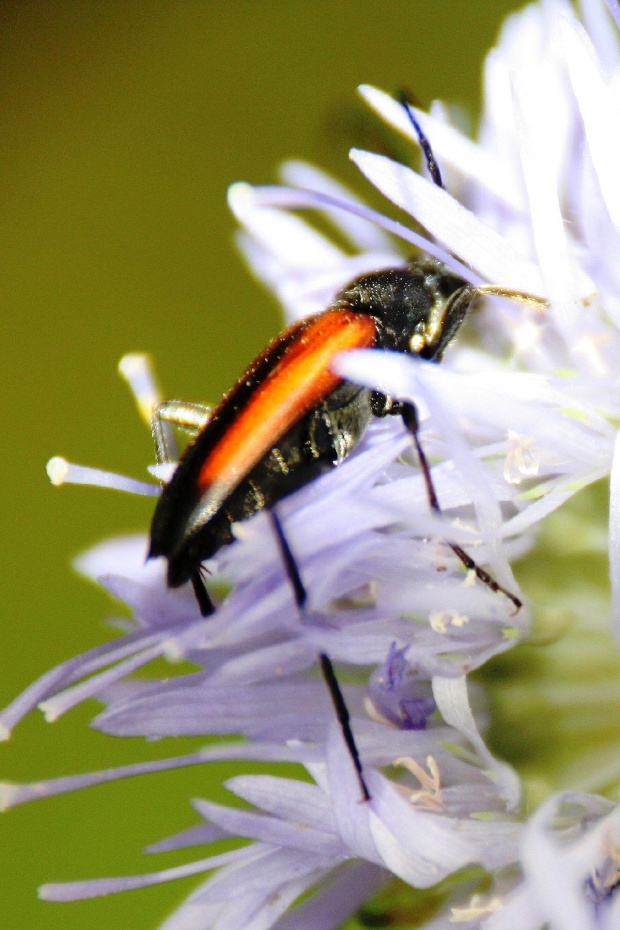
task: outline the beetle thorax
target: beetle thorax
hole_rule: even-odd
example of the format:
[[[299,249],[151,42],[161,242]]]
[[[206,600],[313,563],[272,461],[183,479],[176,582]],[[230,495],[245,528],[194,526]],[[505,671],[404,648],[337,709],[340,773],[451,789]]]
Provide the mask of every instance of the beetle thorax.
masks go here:
[[[372,316],[377,323],[377,347],[413,354],[419,354],[432,359],[438,354],[438,346],[443,346],[442,335],[446,310],[450,297],[466,283],[438,261],[426,260],[403,268],[378,272],[360,277],[340,293],[336,305],[345,305],[352,310]]]

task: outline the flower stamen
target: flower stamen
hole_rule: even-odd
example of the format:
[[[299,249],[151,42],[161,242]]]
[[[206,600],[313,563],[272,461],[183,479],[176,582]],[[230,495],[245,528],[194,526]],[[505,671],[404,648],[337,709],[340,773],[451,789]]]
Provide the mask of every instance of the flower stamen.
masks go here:
[[[460,628],[469,622],[469,617],[460,613],[454,609],[431,612],[429,616],[429,623],[433,631],[442,635],[447,633],[450,626]],[[473,574],[475,579],[475,573],[472,572],[467,575]]]
[[[535,438],[524,436],[509,429],[507,450],[503,473],[504,480],[510,485],[520,485],[524,479],[538,476],[541,460],[532,453],[532,449],[536,442]]]
[[[411,792],[402,785],[401,788],[412,804],[421,809],[435,812],[443,808],[443,803],[441,797],[441,782],[439,770],[436,761],[433,756],[429,755],[426,761],[428,768],[428,774],[424,769],[413,757],[400,757],[394,760],[393,765],[404,767],[416,777],[420,783],[422,790]]]
[[[65,484],[80,484],[108,488],[144,496],[158,496],[161,490],[159,486],[100,469],[71,463],[64,458],[56,455],[48,461],[46,468],[49,479],[53,485],[58,486]]]
[[[451,907],[451,912],[450,923],[464,923],[490,915],[498,911],[502,905],[502,901],[500,897],[496,896],[483,903],[482,895],[476,894],[472,896],[470,903],[467,907],[459,908]]]

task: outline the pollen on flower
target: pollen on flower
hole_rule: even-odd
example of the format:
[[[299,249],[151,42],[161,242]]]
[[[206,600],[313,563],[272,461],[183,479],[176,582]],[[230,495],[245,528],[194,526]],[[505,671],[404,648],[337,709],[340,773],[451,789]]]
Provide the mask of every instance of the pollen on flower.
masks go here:
[[[422,790],[412,792],[407,788],[400,786],[403,792],[412,804],[421,809],[435,812],[443,808],[443,803],[441,797],[441,782],[439,770],[436,761],[433,756],[429,755],[426,761],[428,768],[428,773],[413,757],[400,757],[394,760],[393,765],[404,767],[417,778],[421,786]]]
[[[65,458],[58,456],[54,456],[47,462],[46,469],[49,478],[52,484],[56,486],[60,486],[65,483],[71,467]]]
[[[228,204],[233,213],[238,217],[256,205],[256,195],[251,185],[245,182],[235,182],[228,187]]]
[[[446,634],[450,626],[460,628],[469,622],[469,617],[461,614],[453,608],[448,610],[431,612],[429,616],[429,623],[434,632],[441,634]]]
[[[523,436],[509,429],[508,434],[508,444],[503,473],[504,480],[510,485],[520,485],[525,478],[535,477],[539,472],[541,460],[532,453],[532,449],[536,442],[534,438]]]
[[[464,923],[490,915],[498,911],[502,905],[502,899],[497,895],[485,902],[480,894],[476,894],[472,896],[470,903],[467,907],[460,908],[452,907],[451,912],[450,923]]]

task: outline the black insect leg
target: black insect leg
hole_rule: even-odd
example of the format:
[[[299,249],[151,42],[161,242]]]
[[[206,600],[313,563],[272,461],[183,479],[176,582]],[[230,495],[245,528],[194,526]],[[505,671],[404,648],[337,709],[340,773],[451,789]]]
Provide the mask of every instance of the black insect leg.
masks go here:
[[[345,742],[357,774],[363,800],[368,802],[371,798],[363,773],[363,769],[359,753],[351,727],[350,715],[331,661],[327,654],[320,652],[319,657],[322,674],[328,689]],[[271,510],[270,515],[285,567],[287,575],[294,593],[295,600],[300,612],[304,612],[307,599],[307,593],[304,585],[295,559],[285,535],[280,521],[275,511]]]
[[[301,578],[297,564],[282,528],[281,521],[273,508],[270,512],[272,523],[289,580],[293,589],[295,600],[300,612],[304,612],[307,599],[307,593]]]
[[[213,614],[215,609],[205,585],[203,581],[199,569],[191,574],[190,579],[202,617],[207,617]]]
[[[409,403],[404,403],[398,408],[404,423],[413,439],[425,483],[428,498],[431,509],[440,515],[441,510],[432,478],[429,464],[419,439],[419,425],[417,411],[414,405]],[[484,569],[479,566],[464,549],[457,544],[449,542],[450,547],[455,554],[469,571],[473,571],[478,579],[493,591],[502,594],[512,602],[516,613],[522,608],[522,601],[510,591],[501,585]]]

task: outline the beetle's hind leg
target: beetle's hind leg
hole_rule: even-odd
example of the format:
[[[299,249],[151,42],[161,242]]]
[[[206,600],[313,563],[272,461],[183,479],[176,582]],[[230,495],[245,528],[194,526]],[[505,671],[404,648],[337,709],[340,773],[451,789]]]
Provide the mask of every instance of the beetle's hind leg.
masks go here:
[[[151,358],[147,353],[133,352],[121,357],[118,368],[119,374],[127,383],[132,393],[141,417],[150,428],[154,439],[157,464],[166,464],[177,459],[177,450],[170,426],[175,425],[195,436],[207,423],[212,409],[200,404],[174,400],[162,401]]]
[[[215,612],[215,608],[202,577],[200,568],[190,574],[190,580],[199,608],[200,612],[203,617],[211,616]]]
[[[395,401],[378,392],[373,392],[371,403],[374,415],[381,417],[388,415],[400,415],[413,440],[425,484],[427,496],[431,510],[438,514],[442,512],[433,481],[429,464],[419,438],[419,423],[417,410],[414,404],[410,403]],[[523,605],[521,600],[509,590],[497,582],[490,573],[477,564],[473,558],[459,545],[448,541],[449,546],[468,571],[473,571],[478,579],[493,591],[502,594],[512,602],[517,613]]]
[[[351,727],[350,715],[330,658],[326,653],[319,653],[319,660],[322,674],[331,698],[338,721],[350,756],[355,768],[362,795],[364,801],[370,800],[371,796],[364,777],[362,764],[360,756]],[[301,613],[304,613],[307,600],[307,592],[301,577],[297,563],[285,535],[280,521],[274,509],[269,511],[273,526],[288,578],[292,587],[296,603]]]
[[[155,446],[156,456],[158,464],[166,464],[174,460],[178,455],[169,425],[177,426],[185,431],[192,437],[196,436],[208,422],[212,410],[208,406],[176,400],[168,400],[157,404],[153,410],[151,418],[151,429]]]
[[[425,483],[427,495],[430,507],[435,513],[440,514],[441,509],[434,485],[429,464],[419,439],[419,424],[416,406],[410,403],[400,403],[398,409],[392,408],[389,412],[400,413],[404,424],[412,437]],[[468,571],[473,571],[478,579],[493,591],[502,594],[512,602],[516,613],[522,608],[522,601],[509,590],[498,583],[493,576],[475,562],[469,554],[457,544],[448,541],[449,546]]]
[[[177,458],[177,450],[171,426],[175,425],[194,435],[204,427],[209,419],[210,409],[202,405],[172,400],[162,402],[160,392],[150,356],[146,353],[135,352],[124,355],[119,362],[119,374],[127,383],[134,397],[140,416],[151,429],[155,446],[156,460],[159,465],[168,464]],[[206,617],[214,613],[214,607],[201,576],[200,566],[189,576],[201,614]]]

